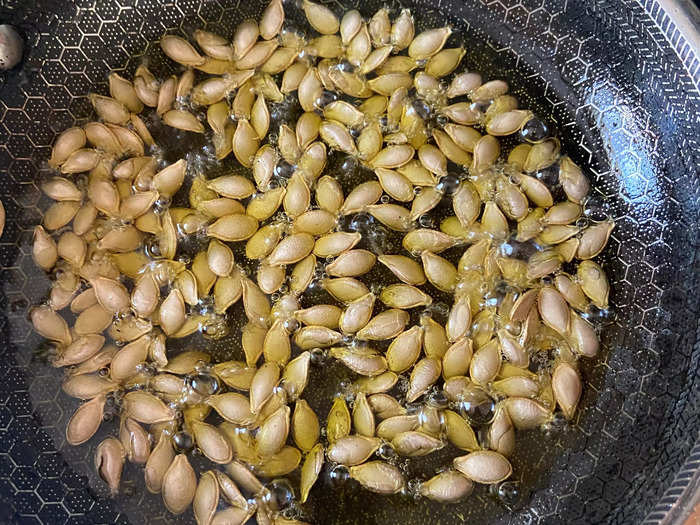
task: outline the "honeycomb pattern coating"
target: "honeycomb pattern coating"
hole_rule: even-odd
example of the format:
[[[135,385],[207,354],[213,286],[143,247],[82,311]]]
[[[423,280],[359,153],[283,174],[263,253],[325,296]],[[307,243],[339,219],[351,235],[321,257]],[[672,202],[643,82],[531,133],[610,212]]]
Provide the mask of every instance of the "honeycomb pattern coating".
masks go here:
[[[604,331],[604,355],[582,369],[588,385],[576,424],[562,433],[522,435],[515,464],[527,489],[518,508],[509,511],[481,489],[464,504],[449,506],[379,497],[349,488],[341,495],[326,485],[316,487],[311,497],[318,503],[308,513],[317,523],[394,523],[398,514],[407,523],[568,523],[640,523],[671,484],[700,431],[698,373],[700,356],[698,232],[700,201],[697,71],[692,79],[658,27],[635,0],[484,0],[462,3],[430,0],[413,5],[423,25],[436,25],[448,18],[467,47],[466,65],[491,77],[508,78],[514,94],[549,123],[556,123],[565,148],[579,164],[589,166],[596,191],[608,204],[618,224],[605,255],[614,291],[612,301],[616,314]],[[0,330],[0,500],[0,522],[29,524],[158,523],[188,522],[190,515],[175,519],[166,513],[159,499],[127,481],[122,497],[111,501],[90,468],[97,438],[78,448],[67,447],[62,433],[76,404],[60,392],[61,372],[46,365],[45,350],[27,321],[27,307],[44,299],[49,283],[30,261],[31,230],[48,204],[37,184],[51,173],[46,164],[55,134],[74,123],[82,123],[92,115],[85,95],[90,91],[105,92],[107,72],[124,68],[129,75],[145,56],[162,74],[168,71],[154,42],[165,31],[188,33],[200,26],[230,36],[238,20],[260,14],[257,2],[176,0],[163,4],[155,0],[38,0],[32,3],[8,0],[0,4],[1,19],[17,26],[25,39],[27,52],[20,68],[0,74],[0,194],[9,218],[0,243]],[[366,16],[384,2],[355,2]],[[140,477],[137,467],[127,466],[124,480]]]

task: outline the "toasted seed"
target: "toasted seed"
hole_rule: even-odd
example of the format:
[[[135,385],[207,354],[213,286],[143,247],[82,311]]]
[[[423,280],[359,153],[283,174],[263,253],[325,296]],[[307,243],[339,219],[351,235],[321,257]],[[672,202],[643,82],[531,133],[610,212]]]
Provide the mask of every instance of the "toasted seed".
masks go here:
[[[110,367],[110,375],[113,380],[118,381],[123,381],[132,377],[138,373],[138,366],[145,361],[148,355],[148,350],[151,343],[151,339],[150,335],[145,335],[123,347],[115,356],[112,360]]]
[[[398,381],[398,374],[388,371],[376,376],[364,377],[359,378],[355,383],[358,391],[363,392],[369,395],[386,392],[395,386]]]
[[[97,431],[102,421],[106,399],[104,395],[100,395],[83,404],[74,412],[69,421],[66,428],[66,439],[68,443],[75,446],[87,442]]]
[[[441,364],[439,360],[432,358],[424,358],[417,362],[411,373],[408,390],[406,396],[407,401],[412,402],[422,395],[436,382],[440,375],[441,371]]]
[[[300,483],[301,501],[303,504],[307,499],[310,491],[318,478],[322,468],[324,460],[324,447],[319,443],[314,446],[309,452],[302,466]]]
[[[365,376],[376,376],[384,372],[387,368],[386,359],[371,348],[363,347],[335,347],[330,349],[330,355],[340,361],[346,366],[358,374]]]
[[[282,187],[278,188],[272,189],[263,193],[258,193],[250,200],[246,209],[246,214],[259,221],[263,221],[271,217],[276,213],[283,201],[287,190]]]
[[[568,334],[569,324],[570,319],[569,312],[569,307],[564,298],[556,289],[550,286],[546,286],[541,288],[538,294],[538,307],[542,321],[548,326],[562,335]]]
[[[580,238],[580,242],[576,254],[577,258],[582,259],[589,259],[595,257],[603,250],[606,245],[614,227],[613,221],[604,221],[590,226],[582,231]]]
[[[448,38],[452,32],[451,28],[446,27],[427,30],[419,34],[413,39],[408,48],[408,52],[409,56],[415,59],[422,59],[429,58],[441,50]]]
[[[409,314],[403,310],[395,309],[390,309],[382,312],[374,317],[361,329],[357,332],[356,337],[361,340],[381,340],[392,339],[402,332],[409,320]]]
[[[118,491],[123,467],[125,458],[125,451],[120,441],[113,437],[108,437],[101,442],[96,448],[94,460],[95,467],[99,475],[108,486],[112,495],[116,495]]]
[[[167,509],[174,514],[181,514],[187,509],[194,499],[197,485],[197,477],[188,460],[186,454],[178,454],[173,460],[163,477],[162,488],[163,501]]]
[[[523,430],[535,428],[541,425],[551,418],[551,412],[538,402],[530,398],[516,397],[511,397],[504,400],[504,405],[515,427],[515,428]]]
[[[371,437],[367,437],[360,435],[349,435],[340,438],[331,444],[327,451],[328,458],[332,461],[343,465],[350,466],[358,465],[365,462],[379,447],[381,443],[380,439]]]
[[[367,398],[370,406],[375,414],[381,419],[388,419],[388,418],[405,414],[405,410],[396,399],[386,394],[376,393]]]
[[[160,44],[163,51],[168,57],[177,62],[187,66],[196,66],[204,64],[204,59],[189,42],[179,37],[172,35],[167,35],[161,38]]]
[[[475,432],[466,420],[454,411],[446,410],[442,413],[445,419],[445,423],[447,438],[453,445],[462,450],[471,451],[479,450],[480,448]]]
[[[79,335],[95,334],[104,331],[112,322],[113,318],[113,314],[97,303],[81,312],[76,321],[74,328],[75,332]]]
[[[476,482],[487,484],[497,483],[506,479],[512,474],[512,467],[509,461],[503,456],[495,451],[476,451],[466,455],[454,459],[454,465],[456,469],[468,478]]]
[[[283,200],[283,207],[288,216],[295,218],[307,211],[310,205],[311,197],[310,189],[303,175],[297,171],[290,179],[287,185],[285,194]]]
[[[593,357],[597,354],[599,347],[599,342],[595,331],[592,325],[583,319],[577,314],[571,311],[570,338],[572,342],[572,346],[575,351],[580,354],[589,357]]]
[[[443,49],[432,56],[430,58],[426,64],[425,69],[426,73],[437,78],[443,77],[449,74],[457,68],[465,54],[464,48],[460,47],[458,48]]]
[[[276,454],[266,459],[256,466],[256,471],[260,476],[272,478],[276,477],[283,476],[296,469],[301,461],[301,454],[298,449],[290,446],[285,446]]]
[[[472,347],[472,341],[468,338],[461,338],[452,344],[447,350],[442,358],[443,376],[447,379],[454,376],[459,376],[466,375],[469,369],[469,365],[473,354]]]
[[[51,270],[56,263],[58,258],[58,251],[56,243],[49,234],[47,234],[43,227],[39,225],[34,228],[34,238],[32,250],[33,259],[37,265],[46,271]]]
[[[316,240],[313,250],[314,254],[319,257],[334,257],[347,250],[351,249],[361,240],[362,236],[360,233],[334,232],[325,235]]]
[[[61,133],[54,144],[49,161],[49,165],[54,168],[59,166],[65,162],[72,154],[85,146],[86,142],[86,136],[84,130],[78,127],[73,127],[67,129]]]
[[[395,275],[406,284],[419,286],[426,282],[425,274],[420,264],[408,257],[400,255],[380,255],[377,260],[383,264]]]
[[[336,219],[335,215],[323,209],[313,209],[305,212],[296,218],[293,225],[293,231],[315,235],[322,235],[330,232],[336,225]]]
[[[414,286],[405,284],[394,284],[383,288],[379,298],[386,305],[392,308],[408,309],[420,306],[429,306],[432,302],[432,298],[427,294]]]
[[[443,291],[450,292],[454,290],[457,280],[457,270],[452,263],[441,257],[426,251],[421,254],[421,258],[426,277],[435,287]]]
[[[607,308],[608,305],[609,287],[608,279],[603,270],[597,263],[589,260],[583,260],[579,265],[577,271],[577,276],[580,284],[583,291],[598,308]]]
[[[264,457],[273,455],[281,449],[287,438],[289,431],[290,423],[289,419],[290,415],[290,408],[284,405],[266,419],[261,425],[256,438],[256,450]]]
[[[342,340],[342,334],[323,326],[305,326],[298,330],[294,337],[294,343],[303,350],[310,350],[319,347],[327,347],[336,344]]]
[[[568,157],[565,156],[560,159],[559,174],[559,182],[570,201],[581,204],[583,200],[588,194],[590,187],[589,181],[578,166]]]
[[[369,292],[368,288],[360,281],[356,279],[348,277],[343,277],[345,278],[324,279],[321,284],[326,291],[339,301],[347,303],[355,300]]]
[[[308,0],[304,0],[302,7],[309,23],[315,30],[322,34],[331,35],[339,31],[340,25],[338,19],[329,8],[323,5],[312,2]]]
[[[40,306],[33,308],[30,312],[30,317],[35,331],[45,338],[56,341],[64,345],[68,345],[72,342],[72,338],[66,322],[62,317],[47,306]]]
[[[501,354],[496,340],[495,339],[478,349],[473,356],[470,365],[470,376],[475,383],[482,385],[486,385],[495,378],[501,365]]]
[[[402,456],[415,457],[424,456],[432,453],[445,446],[443,441],[423,432],[417,431],[409,431],[399,433],[392,439],[391,443],[396,452]]]
[[[413,157],[415,151],[413,147],[407,144],[401,144],[397,145],[390,145],[383,149],[369,161],[369,163],[373,169],[382,168],[391,169],[398,168],[409,162]]]
[[[373,204],[378,201],[382,194],[382,187],[377,181],[369,181],[356,186],[348,195],[340,211],[341,215],[347,215],[359,212],[364,211],[366,207]]]
[[[189,111],[172,109],[167,111],[162,115],[162,119],[165,124],[169,126],[177,129],[199,133],[204,133],[204,127],[197,117]]]
[[[413,79],[409,73],[397,72],[399,73],[389,73],[380,75],[373,79],[368,81],[368,86],[376,93],[386,96],[390,96],[395,91],[402,88],[410,88],[413,83]]]
[[[265,363],[255,372],[250,385],[250,405],[252,414],[257,414],[262,408],[265,403],[271,396],[274,388],[279,380],[280,374],[280,367],[275,363]]]
[[[372,293],[368,293],[356,299],[348,302],[347,306],[340,316],[338,326],[343,333],[354,333],[366,326],[371,318],[376,296]]]
[[[336,397],[328,415],[327,424],[327,440],[332,444],[341,438],[349,435],[351,426],[351,417],[345,400],[341,397]]]
[[[62,386],[63,391],[68,395],[80,399],[87,400],[117,390],[119,386],[115,382],[101,376],[93,374],[85,374],[83,375],[72,376],[65,380]]]
[[[193,513],[198,524],[210,524],[216,512],[219,501],[219,485],[214,471],[206,471],[200,477],[192,503]]]
[[[350,478],[357,480],[365,489],[381,494],[394,494],[399,492],[405,487],[405,480],[400,470],[396,467],[388,463],[381,461],[372,461],[356,466],[350,467]]]
[[[248,239],[257,231],[258,223],[255,218],[246,214],[236,213],[221,217],[212,224],[207,227],[207,235],[214,237],[223,241],[232,242],[244,240]]]
[[[562,410],[567,419],[573,418],[578,403],[582,392],[582,385],[581,380],[577,371],[570,363],[562,362],[555,367],[552,377],[552,388],[555,399]]]
[[[61,173],[70,174],[89,171],[96,167],[100,160],[102,155],[98,150],[87,148],[77,149],[70,154],[61,165],[60,169]]]

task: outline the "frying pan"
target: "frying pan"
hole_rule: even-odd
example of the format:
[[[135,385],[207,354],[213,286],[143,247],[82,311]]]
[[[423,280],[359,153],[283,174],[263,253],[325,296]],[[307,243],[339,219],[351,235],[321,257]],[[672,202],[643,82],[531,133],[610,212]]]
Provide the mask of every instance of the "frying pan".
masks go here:
[[[612,312],[601,319],[603,350],[599,358],[582,363],[586,385],[579,415],[572,425],[546,432],[519,433],[514,466],[520,494],[504,503],[483,487],[462,504],[446,506],[399,497],[388,498],[324,482],[315,488],[305,517],[316,523],[598,523],[670,523],[682,513],[697,482],[699,465],[700,267],[699,249],[700,199],[699,155],[700,59],[691,34],[688,41],[672,17],[679,4],[654,0],[419,0],[408,2],[422,28],[450,22],[467,49],[465,66],[490,78],[507,78],[514,95],[554,128],[574,162],[587,168],[600,207],[614,216],[617,225],[603,259],[612,283]],[[160,498],[144,491],[137,468],[126,468],[121,496],[111,500],[92,470],[92,456],[99,438],[79,447],[68,447],[62,433],[76,404],[60,391],[62,372],[47,365],[46,349],[27,321],[28,307],[45,299],[50,282],[30,261],[31,232],[47,205],[37,183],[50,174],[46,161],[57,132],[92,117],[87,92],[105,92],[108,71],[124,69],[129,76],[143,59],[162,76],[172,67],[154,44],[165,31],[188,34],[200,26],[230,37],[239,20],[260,15],[262,2],[233,0],[70,0],[0,1],[0,19],[17,27],[26,42],[24,61],[0,77],[0,194],[7,210],[7,224],[0,242],[2,301],[0,312],[0,523],[184,523],[192,521],[191,513],[175,519],[165,511]],[[367,16],[386,3],[378,0],[344,2]]]

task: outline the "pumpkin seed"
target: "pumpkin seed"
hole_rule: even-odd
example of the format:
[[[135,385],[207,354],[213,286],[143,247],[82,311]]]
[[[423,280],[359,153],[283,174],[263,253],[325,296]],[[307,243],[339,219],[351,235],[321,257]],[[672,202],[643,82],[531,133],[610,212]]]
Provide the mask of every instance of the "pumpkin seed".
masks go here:
[[[173,460],[163,477],[162,488],[163,501],[167,509],[174,514],[181,514],[187,509],[194,499],[197,483],[197,477],[188,460],[186,454],[178,454]]]
[[[448,38],[452,32],[451,28],[447,27],[439,28],[426,30],[419,34],[413,39],[408,47],[408,52],[409,56],[415,59],[423,59],[430,58],[441,50]]]
[[[359,482],[365,489],[381,494],[395,494],[401,491],[405,485],[405,480],[400,470],[396,467],[388,463],[381,461],[372,461],[356,466],[350,467],[350,477]]]
[[[410,375],[409,386],[406,396],[407,402],[412,402],[422,395],[436,382],[440,375],[442,367],[440,361],[434,358],[423,358],[415,365]]]
[[[551,412],[541,404],[533,399],[521,397],[509,397],[504,401],[504,405],[516,429],[524,430],[538,427],[547,421],[551,418]]]
[[[490,484],[497,483],[506,479],[512,474],[512,467],[509,461],[503,456],[496,452],[483,450],[474,452],[454,459],[454,465],[456,469],[468,478],[478,483]]]
[[[267,400],[272,396],[273,390],[279,380],[280,374],[280,367],[275,363],[265,363],[254,373],[250,386],[250,405],[251,413],[256,414],[260,411]]]
[[[395,386],[398,381],[398,374],[388,371],[378,375],[369,377],[360,377],[355,383],[356,388],[357,386],[358,391],[363,392],[369,395],[386,392]]]
[[[583,291],[590,300],[599,308],[607,308],[608,305],[609,287],[608,279],[603,270],[597,263],[589,260],[583,260],[579,265],[577,271],[577,277]]]
[[[266,257],[272,252],[279,241],[283,232],[279,224],[273,223],[261,227],[254,235],[250,237],[246,244],[246,257],[250,259],[262,259]]]
[[[301,472],[300,489],[301,495],[300,499],[303,504],[307,499],[310,491],[318,478],[322,468],[324,460],[324,447],[319,443],[314,446],[309,452],[306,457]]]
[[[81,405],[74,413],[68,422],[66,429],[66,441],[70,444],[76,446],[86,442],[97,432],[102,421],[106,399],[104,395],[99,395]]]
[[[108,437],[100,443],[96,449],[94,460],[95,467],[99,475],[108,486],[112,495],[116,495],[118,491],[125,458],[125,453],[122,445],[120,441],[112,437]]]

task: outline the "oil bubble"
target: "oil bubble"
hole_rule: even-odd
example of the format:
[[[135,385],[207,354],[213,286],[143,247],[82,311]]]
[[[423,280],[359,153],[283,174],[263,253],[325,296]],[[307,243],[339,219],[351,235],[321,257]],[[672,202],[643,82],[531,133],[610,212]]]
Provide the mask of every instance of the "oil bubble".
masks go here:
[[[187,432],[183,430],[176,432],[173,436],[173,444],[175,448],[178,452],[185,453],[192,451],[194,447],[194,438]]]
[[[448,173],[447,175],[441,178],[436,186],[436,190],[441,193],[445,195],[452,195],[456,192],[459,187],[460,179],[458,175],[453,173]]]
[[[550,188],[553,188],[558,185],[559,171],[559,165],[555,163],[534,173],[535,177]]]
[[[289,507],[293,503],[295,496],[293,488],[289,481],[283,478],[275,479],[267,485],[267,502],[273,510],[280,511]]]
[[[470,422],[476,425],[485,425],[491,422],[495,414],[496,405],[493,399],[483,390],[477,387],[466,389],[461,398],[459,404],[459,410],[461,415]]]
[[[541,120],[535,117],[525,123],[520,132],[521,136],[525,141],[533,144],[541,142],[547,138],[549,131],[547,125]]]
[[[337,487],[341,487],[347,482],[350,477],[349,469],[342,465],[337,465],[330,470],[329,475],[330,480],[333,486]]]

